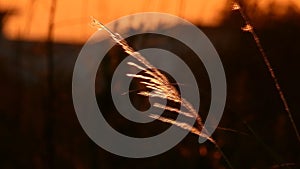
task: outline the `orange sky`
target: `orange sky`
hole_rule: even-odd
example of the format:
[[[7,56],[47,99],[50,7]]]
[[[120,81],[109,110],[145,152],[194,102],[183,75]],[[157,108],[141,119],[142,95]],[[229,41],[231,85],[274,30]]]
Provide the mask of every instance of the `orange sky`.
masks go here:
[[[74,42],[84,42],[95,30],[89,26],[90,20],[90,16],[93,16],[104,23],[107,23],[122,16],[139,12],[148,12],[152,11],[170,13],[184,18],[194,23],[210,26],[215,26],[221,21],[225,14],[229,9],[229,0],[57,0],[54,30],[54,37],[55,41]],[[14,15],[10,16],[5,24],[4,31],[8,39],[15,39],[19,38],[29,40],[37,40],[42,41],[46,39],[48,28],[49,12],[50,10],[51,0],[0,0],[0,10],[7,9],[15,9],[16,11]],[[253,5],[256,4],[266,12],[269,10],[269,7],[272,2],[277,4],[276,12],[280,13],[284,13],[288,3],[294,5],[300,10],[300,0],[249,0],[249,5]]]

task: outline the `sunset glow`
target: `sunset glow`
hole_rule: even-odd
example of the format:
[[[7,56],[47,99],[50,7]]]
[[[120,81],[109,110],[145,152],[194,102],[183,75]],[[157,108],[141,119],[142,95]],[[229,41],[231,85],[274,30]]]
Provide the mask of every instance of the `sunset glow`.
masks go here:
[[[117,18],[131,14],[141,12],[161,12],[168,13],[179,16],[188,20],[193,23],[208,26],[217,26],[226,15],[226,11],[229,11],[231,4],[226,0],[212,0],[208,1],[202,0],[191,0],[187,1],[181,0],[164,0],[163,3],[158,0],[151,1],[147,0],[142,1],[138,0],[123,1],[119,0],[108,0],[104,1],[90,0],[86,1],[82,0],[78,1],[62,0],[57,2],[55,12],[54,41],[73,42],[71,43],[83,42],[87,40],[95,30],[89,26],[90,20],[90,16],[97,18],[104,23],[108,23]],[[4,25],[4,33],[8,39],[15,39],[34,40],[41,41],[45,40],[47,35],[51,0],[43,1],[39,0],[33,1],[35,0],[0,0],[0,10],[13,10],[13,14],[10,15]],[[250,0],[249,5],[256,6],[267,14],[271,10],[275,10],[278,15],[284,14],[287,10],[289,6],[293,6],[300,11],[300,1],[294,0],[289,1],[281,0],[270,0],[266,1]],[[269,8],[271,4],[273,7]]]

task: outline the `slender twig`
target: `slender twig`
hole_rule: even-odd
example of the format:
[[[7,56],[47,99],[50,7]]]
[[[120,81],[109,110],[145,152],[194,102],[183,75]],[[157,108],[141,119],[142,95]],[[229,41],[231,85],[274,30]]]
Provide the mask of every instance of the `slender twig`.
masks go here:
[[[270,169],[275,169],[287,167],[294,167],[297,165],[294,163],[284,163],[282,164],[277,164],[270,167]]]
[[[264,149],[268,152],[277,163],[282,164],[284,164],[281,162],[285,161],[280,157],[280,155],[273,150],[270,146],[268,146],[254,130],[245,120],[244,122],[243,122],[246,127],[247,127],[251,134],[252,134],[259,144],[261,144]],[[290,169],[290,166],[289,165],[287,165],[283,167]]]
[[[47,163],[46,161],[48,169],[53,169],[54,167],[54,156],[55,156],[53,141],[53,132],[54,114],[53,116],[54,110],[54,101],[55,93],[53,76],[54,70],[54,61],[53,44],[54,26],[54,22],[56,10],[56,5],[57,1],[56,0],[52,0],[51,3],[49,21],[48,29],[47,44],[47,66],[48,76],[47,74],[48,90],[47,109],[46,113],[45,135],[46,149],[47,153],[46,157]]]
[[[299,142],[300,142],[300,135],[293,117],[288,103],[284,93],[283,92],[277,77],[275,73],[268,57],[265,52],[260,40],[251,23],[249,18],[247,16],[244,11],[241,7],[238,1],[233,1],[233,4],[232,9],[235,10],[239,11],[240,14],[244,21],[246,25],[242,28],[242,30],[250,32],[262,57],[265,64],[272,79],[280,98],[286,112],[292,125],[294,131]]]

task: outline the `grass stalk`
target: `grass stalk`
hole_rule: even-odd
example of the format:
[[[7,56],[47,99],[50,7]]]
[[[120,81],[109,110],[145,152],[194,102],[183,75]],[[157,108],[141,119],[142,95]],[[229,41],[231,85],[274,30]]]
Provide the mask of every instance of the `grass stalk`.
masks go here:
[[[128,44],[119,34],[113,32],[100,22],[92,17],[92,26],[97,28],[99,30],[105,30],[111,37],[115,42],[121,46],[126,53],[133,57],[144,66],[138,65],[132,62],[128,62],[127,64],[134,67],[139,69],[145,71],[146,75],[127,74],[127,76],[137,78],[141,80],[143,84],[146,84],[146,88],[154,91],[150,92],[144,91],[137,94],[150,97],[156,97],[173,101],[181,103],[182,106],[188,110],[188,112],[183,112],[175,108],[160,105],[159,103],[155,103],[154,106],[165,109],[169,110],[173,112],[181,114],[187,117],[195,118],[196,121],[200,128],[196,128],[186,123],[176,121],[173,119],[153,114],[150,114],[149,117],[167,123],[177,126],[181,128],[206,139],[213,143],[220,153],[230,169],[234,169],[227,157],[219,146],[213,138],[206,135],[207,131],[203,124],[201,117],[198,113],[188,101],[181,97],[176,88],[169,81],[167,77],[163,74],[155,67],[148,62],[139,52],[137,52],[131,47]]]
[[[245,13],[243,9],[240,5],[238,1],[233,1],[232,10],[238,11],[245,23],[245,25],[246,26],[242,27],[242,30],[249,32],[253,38],[260,53],[265,64],[272,79],[278,94],[279,94],[280,99],[288,116],[289,120],[290,121],[295,134],[299,142],[300,142],[300,135],[293,117],[288,103],[284,93],[279,82],[277,77],[275,73],[268,57],[261,43],[260,39],[255,31],[253,26],[250,21],[250,20]]]

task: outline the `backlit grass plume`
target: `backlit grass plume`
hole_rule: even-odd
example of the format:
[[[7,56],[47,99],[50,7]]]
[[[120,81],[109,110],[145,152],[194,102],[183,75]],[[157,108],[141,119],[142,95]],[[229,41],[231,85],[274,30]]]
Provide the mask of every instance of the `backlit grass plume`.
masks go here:
[[[135,74],[125,74],[129,77],[140,79],[141,81],[140,83],[145,85],[146,89],[150,89],[151,92],[145,91],[139,92],[138,94],[143,96],[160,98],[169,100],[174,102],[179,103],[188,111],[184,112],[176,108],[168,106],[163,105],[158,103],[154,103],[153,106],[165,110],[183,115],[189,118],[194,118],[199,126],[199,129],[186,123],[182,122],[175,121],[174,119],[161,116],[153,114],[150,114],[149,117],[157,120],[177,126],[201,137],[205,138],[215,145],[220,152],[230,168],[233,168],[229,161],[213,138],[207,135],[207,131],[204,126],[202,119],[198,113],[194,108],[186,99],[182,98],[177,90],[170,82],[166,76],[150,63],[138,52],[128,45],[128,44],[122,36],[117,33],[113,32],[100,22],[93,17],[91,25],[99,30],[103,30],[107,32],[114,41],[122,47],[125,52],[137,60],[140,64],[129,62],[127,64],[136,68],[142,71],[144,71],[145,75]],[[224,130],[236,132],[236,131],[224,128],[218,128]]]
[[[183,112],[178,109],[162,105],[158,103],[153,104],[155,107],[164,109],[181,114],[185,116],[195,118],[198,124],[203,128],[203,123],[201,118],[198,113],[189,102],[180,96],[177,90],[169,81],[167,77],[163,74],[155,67],[148,62],[140,53],[136,51],[131,47],[128,44],[118,33],[114,33],[96,19],[92,18],[92,26],[96,27],[99,30],[104,30],[109,33],[112,39],[120,45],[124,50],[128,54],[133,57],[143,65],[139,65],[132,62],[128,62],[127,64],[141,70],[145,72],[146,75],[132,74],[125,74],[129,77],[140,79],[142,84],[146,85],[146,88],[152,90],[152,92],[145,91],[137,93],[140,95],[150,97],[156,97],[173,101],[179,103],[189,111],[187,112]],[[155,115],[150,115],[150,117],[166,122],[174,124],[177,121],[172,122]],[[200,136],[209,139],[206,134],[202,134],[198,136]],[[181,124],[177,124],[177,126],[181,127]],[[202,133],[199,129],[197,133]]]

